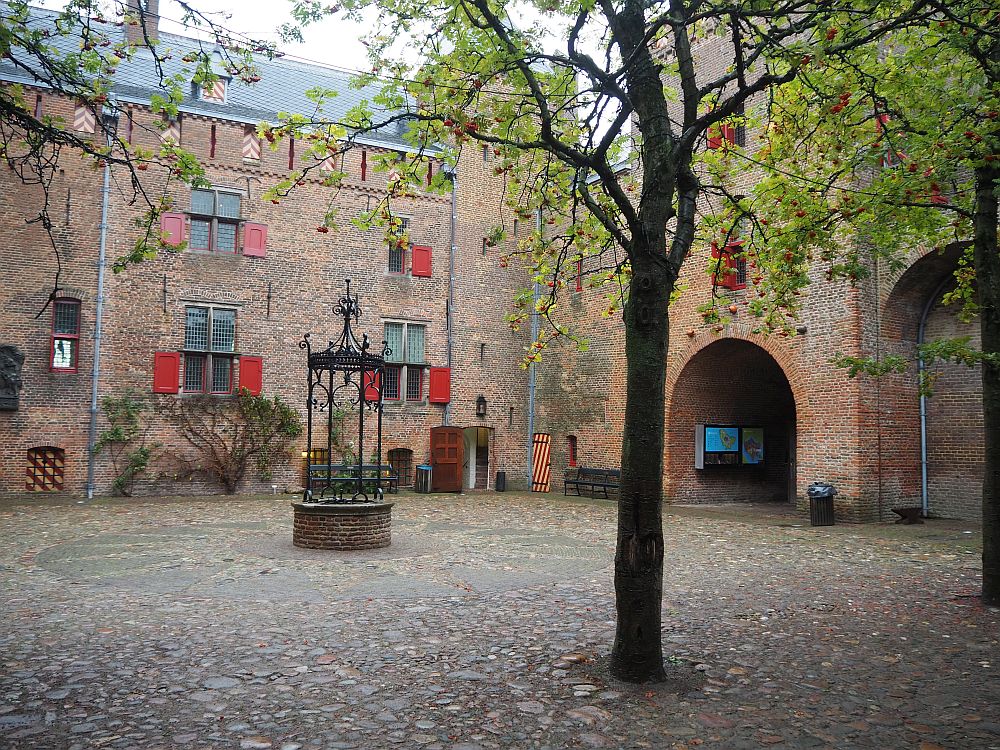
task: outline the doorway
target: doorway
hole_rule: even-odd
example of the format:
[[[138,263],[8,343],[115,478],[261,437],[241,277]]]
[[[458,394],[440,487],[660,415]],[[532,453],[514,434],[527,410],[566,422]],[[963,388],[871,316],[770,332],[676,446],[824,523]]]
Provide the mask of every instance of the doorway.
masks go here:
[[[465,452],[462,470],[463,478],[463,486],[470,489],[489,489],[489,476],[490,472],[489,453],[491,428],[481,427],[466,427],[464,431]]]

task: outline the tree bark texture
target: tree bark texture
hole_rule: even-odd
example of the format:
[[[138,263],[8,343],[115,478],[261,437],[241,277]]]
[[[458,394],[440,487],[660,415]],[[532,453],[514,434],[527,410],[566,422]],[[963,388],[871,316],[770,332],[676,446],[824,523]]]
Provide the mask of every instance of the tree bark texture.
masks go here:
[[[630,296],[625,309],[625,340],[627,363],[625,420],[621,461],[622,475],[619,506],[615,577],[617,627],[611,658],[611,674],[630,682],[658,681],[665,679],[661,638],[661,612],[663,561],[662,496],[662,475],[664,440],[664,390],[668,336],[667,308],[672,282],[662,261],[658,263],[646,253],[637,253],[633,262],[633,277]]]
[[[976,207],[974,221],[974,246],[976,273],[980,306],[982,349],[984,353],[996,355],[1000,350],[1000,251],[998,247],[998,201],[995,191],[1000,185],[1000,167],[984,166],[976,169]],[[982,510],[983,526],[983,573],[982,596],[985,603],[1000,606],[1000,498],[996,495],[1000,487],[1000,366],[985,360],[982,367],[984,435],[984,468]]]

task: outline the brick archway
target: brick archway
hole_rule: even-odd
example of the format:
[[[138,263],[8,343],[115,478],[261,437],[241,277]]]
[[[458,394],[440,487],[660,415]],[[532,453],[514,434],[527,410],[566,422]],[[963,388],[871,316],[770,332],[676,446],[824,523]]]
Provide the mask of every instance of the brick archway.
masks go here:
[[[724,337],[706,333],[692,338],[687,348],[668,365],[665,449],[665,495],[672,502],[794,501],[797,493],[795,473],[797,441],[801,439],[796,425],[807,423],[803,418],[807,401],[805,388],[792,361],[791,343],[783,339],[765,338],[733,325]],[[759,466],[732,466],[694,469],[694,434],[697,423],[763,427],[765,439],[765,462]]]
[[[926,399],[928,508],[930,515],[973,520],[981,517],[983,462],[983,439],[981,373],[980,368],[947,363],[932,365],[935,378],[932,397]],[[913,261],[885,292],[882,307],[883,352],[915,361],[921,316],[927,311],[925,341],[969,335],[973,347],[980,346],[979,322],[963,323],[957,318],[957,310],[940,302],[941,294],[954,286],[952,275],[964,247],[955,243],[938,251],[913,253]],[[915,362],[906,373],[890,375],[882,379],[879,416],[882,450],[880,493],[891,504],[914,506],[921,504],[920,416],[917,369]]]

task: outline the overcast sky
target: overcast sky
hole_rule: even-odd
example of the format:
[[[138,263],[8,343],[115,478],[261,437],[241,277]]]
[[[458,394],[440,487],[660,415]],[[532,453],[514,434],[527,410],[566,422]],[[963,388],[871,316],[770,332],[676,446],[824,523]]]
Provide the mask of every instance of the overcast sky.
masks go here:
[[[364,46],[357,39],[370,28],[358,26],[347,21],[330,18],[304,29],[305,42],[300,44],[279,44],[283,52],[296,58],[350,70],[366,70],[369,66]],[[192,0],[192,4],[203,12],[220,13],[218,23],[235,32],[240,32],[256,39],[278,42],[278,30],[282,24],[291,20],[289,0]],[[179,22],[183,15],[181,8],[172,0],[160,0],[161,30],[192,36]],[[54,9],[63,7],[66,0],[34,0],[33,4]]]

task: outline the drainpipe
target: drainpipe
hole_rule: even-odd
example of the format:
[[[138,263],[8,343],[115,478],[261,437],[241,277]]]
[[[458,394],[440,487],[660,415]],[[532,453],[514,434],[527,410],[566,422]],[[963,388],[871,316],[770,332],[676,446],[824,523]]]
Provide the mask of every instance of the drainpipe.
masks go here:
[[[536,378],[536,364],[532,361],[529,365],[529,384],[527,446],[527,479],[530,490],[533,478],[533,445],[535,406]],[[536,341],[538,336],[540,323],[537,307],[540,291],[539,285],[536,280],[533,285],[533,300],[531,322],[531,328],[532,342]],[[539,207],[536,211],[536,231],[541,237],[542,225],[542,211]]]
[[[927,423],[927,396],[921,392],[919,396],[921,474],[921,515],[927,518],[929,510]],[[926,366],[919,348],[924,342],[927,318],[936,300],[940,299],[945,288],[951,280],[951,276],[946,276],[927,300],[922,312],[919,323],[917,340],[918,352],[918,386],[922,381]]]
[[[88,459],[86,493],[87,500],[93,500],[95,489],[95,455],[94,450],[96,442],[101,347],[102,343],[102,325],[104,298],[104,286],[111,173],[110,161],[105,161],[103,179],[101,219],[99,230],[99,247],[97,293],[95,316],[95,326],[91,400],[89,412],[89,425],[87,455]],[[112,103],[103,109],[102,118],[108,149],[112,148],[115,130],[118,122],[118,114]]]
[[[446,164],[441,167],[444,173],[452,182],[451,201],[449,267],[449,279],[446,324],[447,333],[446,346],[446,358],[450,378],[453,358],[453,319],[455,276],[455,259],[457,251],[456,239],[457,217],[457,167]],[[449,426],[451,419],[451,401],[445,404],[443,419],[443,426]]]

